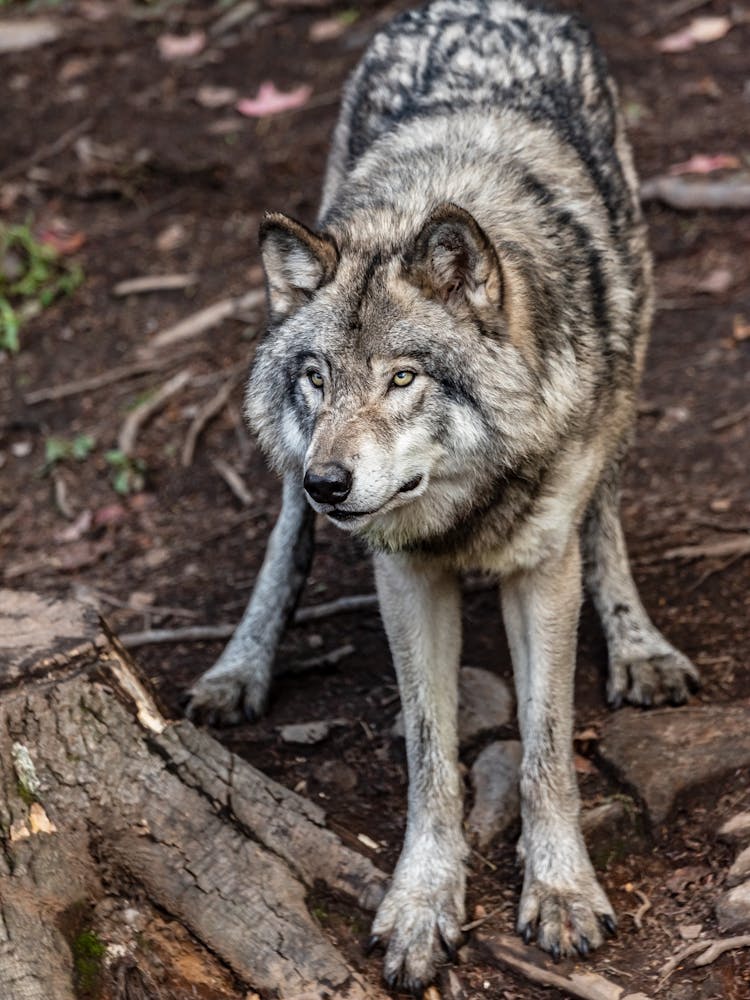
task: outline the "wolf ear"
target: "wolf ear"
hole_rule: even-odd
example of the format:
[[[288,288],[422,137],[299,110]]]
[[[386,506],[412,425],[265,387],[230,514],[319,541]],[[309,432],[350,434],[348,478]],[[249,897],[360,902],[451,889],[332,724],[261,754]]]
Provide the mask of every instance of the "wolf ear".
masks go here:
[[[266,277],[270,311],[272,320],[280,320],[289,315],[307,301],[316,290],[333,278],[338,264],[338,250],[334,241],[331,237],[314,233],[302,224],[281,213],[266,213],[259,230],[261,254]]]
[[[437,207],[430,215],[416,239],[406,264],[410,280],[428,296],[437,298],[455,311],[469,309],[484,316],[496,316],[502,303],[503,284],[501,267],[495,250],[486,234],[469,212],[452,203],[446,203]]]

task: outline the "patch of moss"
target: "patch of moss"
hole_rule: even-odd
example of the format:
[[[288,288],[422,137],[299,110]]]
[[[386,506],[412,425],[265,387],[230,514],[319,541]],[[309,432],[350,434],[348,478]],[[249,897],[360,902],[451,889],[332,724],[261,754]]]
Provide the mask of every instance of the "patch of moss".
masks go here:
[[[104,957],[107,947],[93,930],[85,930],[78,934],[72,942],[72,949],[74,968],[74,986],[76,997],[80,1000],[96,1000],[100,995],[102,987]]]
[[[37,797],[20,779],[17,783],[17,791],[19,796],[26,805],[30,807],[33,803],[37,801]]]

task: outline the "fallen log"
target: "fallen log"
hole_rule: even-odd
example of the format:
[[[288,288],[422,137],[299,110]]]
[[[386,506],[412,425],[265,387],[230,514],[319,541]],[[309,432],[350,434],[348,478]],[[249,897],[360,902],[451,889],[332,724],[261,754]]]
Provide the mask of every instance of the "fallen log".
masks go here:
[[[364,981],[337,950],[308,911],[305,898],[313,886],[321,885],[370,911],[378,903],[386,876],[327,829],[321,809],[271,780],[187,721],[171,722],[163,717],[130,657],[91,607],[70,601],[54,601],[29,593],[0,590],[0,978],[3,1000],[71,1000],[83,994],[81,976],[109,981],[109,995],[124,995],[116,985],[139,975],[143,995],[157,996],[158,969],[173,982],[169,954],[157,954],[159,946],[124,926],[134,921],[132,899],[161,922],[168,920],[185,947],[203,956],[180,964],[180,976],[211,963],[230,981],[269,997],[303,994],[359,999],[382,997],[378,987]],[[211,996],[244,995],[214,991]]]

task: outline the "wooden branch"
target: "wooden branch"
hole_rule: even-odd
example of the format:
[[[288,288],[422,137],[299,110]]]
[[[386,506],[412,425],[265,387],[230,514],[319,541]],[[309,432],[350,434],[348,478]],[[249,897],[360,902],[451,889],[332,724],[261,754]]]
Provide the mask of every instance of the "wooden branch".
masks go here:
[[[742,948],[750,947],[750,935],[744,935],[705,943],[709,945],[704,953],[694,960],[694,966],[698,967],[702,967],[712,963],[727,951]]]
[[[190,425],[183,447],[181,455],[181,463],[183,467],[189,467],[192,463],[197,442],[203,431],[210,421],[216,417],[227,404],[239,381],[246,367],[244,363],[240,369],[234,369],[221,388],[198,412]]]
[[[87,117],[64,132],[56,139],[50,143],[36,148],[32,154],[0,171],[0,181],[4,181],[12,177],[25,172],[31,167],[51,158],[66,149],[71,145],[93,125],[94,117]]]
[[[90,607],[6,590],[0,592],[0,979],[3,1000],[74,1000],[71,944],[58,930],[70,925],[71,913],[95,914],[97,900],[140,897],[187,930],[198,947],[206,948],[240,981],[268,995],[327,994],[354,1000],[384,999],[382,992],[354,971],[306,909],[306,894],[319,884],[371,911],[382,897],[386,876],[327,829],[323,810],[263,775],[189,722],[170,723],[162,715],[126,652]],[[147,971],[152,945],[131,934],[132,962]],[[89,928],[107,943],[112,924]]]
[[[44,402],[57,400],[81,394],[88,391],[94,391],[112,384],[168,367],[175,363],[175,357],[171,356],[119,366],[97,375],[84,378],[59,385],[30,391],[24,395],[24,402],[29,406]]]
[[[222,299],[204,308],[154,335],[144,348],[144,353],[148,354],[192,338],[218,325],[226,319],[259,309],[265,300],[265,289],[253,289],[243,295]]]
[[[664,175],[642,182],[640,195],[643,202],[652,201],[660,201],[674,208],[689,211],[703,209],[718,210],[733,209],[744,210],[750,208],[750,180],[690,181],[681,176],[670,176]]]
[[[120,297],[136,294],[142,294],[168,290],[183,290],[197,284],[197,275],[190,273],[183,274],[146,275],[124,280],[116,284],[112,290],[113,295]]]
[[[132,649],[146,645],[168,643],[221,640],[230,638],[237,625],[208,625],[169,629],[154,629],[122,634],[119,639],[125,648]],[[378,603],[376,594],[346,596],[332,601],[298,609],[293,618],[293,624],[298,625],[338,615],[376,608]]]
[[[663,560],[691,560],[701,558],[722,558],[733,556],[750,554],[750,534],[742,534],[737,536],[715,542],[682,546],[670,549],[660,555],[656,561]]]
[[[240,502],[244,506],[248,507],[252,505],[253,501],[252,495],[247,488],[242,478],[235,468],[221,458],[213,458],[212,463],[217,472],[233,494]]]
[[[651,1000],[645,995],[627,993],[625,988],[602,976],[589,972],[575,972],[565,975],[551,967],[551,963],[543,957],[541,952],[524,945],[516,938],[501,934],[493,935],[479,934],[477,938],[478,942],[495,960],[532,982],[545,986],[554,987],[579,1000]]]
[[[183,389],[193,375],[190,369],[183,369],[172,377],[153,395],[130,412],[123,424],[118,437],[118,448],[125,456],[132,456],[134,451],[138,433],[148,420],[154,415],[167,403],[169,399]]]

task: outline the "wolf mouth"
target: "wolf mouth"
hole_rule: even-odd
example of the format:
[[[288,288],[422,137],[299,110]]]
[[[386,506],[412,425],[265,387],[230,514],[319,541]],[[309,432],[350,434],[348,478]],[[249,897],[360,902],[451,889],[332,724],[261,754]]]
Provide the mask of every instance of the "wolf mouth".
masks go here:
[[[365,511],[348,511],[335,508],[325,512],[328,517],[336,521],[342,522],[375,515],[380,511],[392,500],[397,496],[411,492],[417,489],[422,482],[423,476],[420,474],[408,481],[377,509]]]

